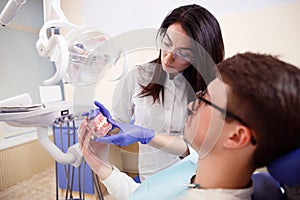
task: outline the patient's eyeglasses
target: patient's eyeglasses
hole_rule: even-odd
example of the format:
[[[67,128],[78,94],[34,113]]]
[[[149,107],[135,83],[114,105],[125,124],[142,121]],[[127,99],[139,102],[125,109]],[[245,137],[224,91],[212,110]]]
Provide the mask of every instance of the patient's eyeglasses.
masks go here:
[[[206,104],[211,106],[222,113],[228,117],[229,117],[235,120],[248,127],[249,127],[246,122],[236,115],[222,108],[208,100],[204,98],[205,94],[206,94],[207,90],[202,90],[204,91],[198,91],[194,100],[193,99],[192,110],[193,111],[197,110],[199,106],[202,102],[206,103]],[[254,146],[256,143],[256,141],[252,134],[251,141],[251,142]]]

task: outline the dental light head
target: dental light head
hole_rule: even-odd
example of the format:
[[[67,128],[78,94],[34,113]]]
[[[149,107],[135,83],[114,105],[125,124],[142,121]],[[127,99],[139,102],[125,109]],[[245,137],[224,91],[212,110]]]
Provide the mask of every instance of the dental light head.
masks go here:
[[[95,83],[102,78],[109,68],[110,67],[115,64],[121,53],[114,48],[113,41],[108,39],[108,36],[96,28],[88,27],[78,27],[73,24],[59,20],[51,20],[46,22],[40,30],[39,39],[35,45],[40,56],[48,57],[50,61],[54,62],[57,70],[54,76],[44,82],[44,84],[49,85],[55,84],[62,80],[66,83],[69,83],[76,86],[86,86]],[[47,34],[47,30],[52,28],[59,29],[68,29],[68,31],[65,35],[53,34],[48,38]]]
[[[66,40],[68,45],[68,65],[67,70],[64,76],[64,80],[73,85],[82,86],[91,84],[96,82],[102,78],[107,71],[110,66],[115,63],[114,59],[120,55],[116,52],[114,47],[107,35],[100,31],[95,28],[90,28],[82,27],[80,28],[74,29],[66,36]]]
[[[113,47],[112,40],[108,40],[108,36],[96,28],[84,27],[79,27],[69,22],[60,7],[60,0],[44,0],[44,24],[40,30],[39,34],[39,38],[36,44],[36,48],[40,56],[47,57],[50,61],[55,63],[56,71],[54,75],[49,79],[44,81],[44,85],[52,85],[57,83],[62,80],[66,83],[69,83],[76,86],[83,86],[95,83],[102,78],[107,69],[116,63],[122,52],[121,52]]]
[[[4,27],[5,26],[9,24],[12,20],[15,15],[22,5],[26,3],[26,0],[9,0],[6,5],[2,11],[0,15],[0,25]]]

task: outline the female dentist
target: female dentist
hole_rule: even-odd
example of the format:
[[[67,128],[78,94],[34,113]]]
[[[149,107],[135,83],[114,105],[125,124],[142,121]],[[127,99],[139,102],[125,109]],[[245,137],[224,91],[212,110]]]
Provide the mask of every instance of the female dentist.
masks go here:
[[[158,58],[146,64],[135,66],[133,70],[124,78],[120,82],[116,88],[113,99],[112,108],[112,118],[116,121],[122,123],[128,123],[133,119],[139,130],[134,131],[130,129],[132,136],[130,140],[120,134],[110,137],[99,138],[98,141],[103,142],[110,143],[122,146],[126,146],[135,142],[139,142],[139,173],[141,181],[145,180],[149,176],[177,163],[179,160],[189,154],[189,147],[183,139],[183,133],[184,125],[188,115],[187,103],[195,96],[196,91],[205,89],[214,76],[212,69],[215,64],[221,62],[224,58],[224,45],[220,27],[216,18],[206,9],[198,5],[193,4],[179,7],[170,12],[163,21],[158,32],[158,38],[161,45],[161,49]],[[100,102],[94,102],[101,112],[105,112],[105,108]],[[103,113],[106,117],[110,113]]]

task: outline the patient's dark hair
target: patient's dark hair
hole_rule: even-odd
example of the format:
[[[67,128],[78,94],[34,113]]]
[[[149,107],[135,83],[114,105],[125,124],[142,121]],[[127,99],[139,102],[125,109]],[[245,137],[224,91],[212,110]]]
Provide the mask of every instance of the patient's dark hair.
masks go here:
[[[256,54],[248,52],[242,54],[238,54],[217,65],[222,79],[230,88],[227,105],[227,109],[235,114],[245,121],[253,133],[257,143],[257,148],[254,154],[254,164],[258,167],[262,167],[268,164],[274,159],[290,151],[300,147],[300,69],[292,65],[282,61],[272,55]],[[227,121],[232,119],[226,117]]]
[[[187,35],[191,40],[192,47],[195,57],[195,62],[183,71],[184,76],[191,86],[189,89],[189,100],[198,90],[204,90],[209,82],[213,79],[215,74],[212,69],[215,64],[221,62],[224,58],[224,45],[221,30],[217,20],[207,9],[195,4],[178,7],[170,12],[163,21],[158,33],[157,38],[162,38],[164,37],[169,26],[175,23],[180,23]],[[166,78],[166,73],[161,66],[161,52],[158,58],[153,61],[155,68],[155,72],[151,82],[148,85],[144,86],[140,96],[152,96],[154,101],[158,99],[160,91],[164,95],[164,81]]]

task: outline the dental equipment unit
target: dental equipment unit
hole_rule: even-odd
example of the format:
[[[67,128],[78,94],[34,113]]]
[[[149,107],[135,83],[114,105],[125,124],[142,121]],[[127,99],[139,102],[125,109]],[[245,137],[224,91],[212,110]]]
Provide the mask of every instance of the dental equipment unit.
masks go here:
[[[85,86],[93,84],[100,80],[111,66],[115,64],[122,53],[120,50],[116,51],[111,40],[108,40],[108,36],[97,29],[92,27],[79,27],[69,22],[60,7],[60,0],[43,0],[44,19],[44,23],[39,32],[39,38],[36,43],[36,48],[39,55],[47,58],[55,64],[56,70],[55,74],[49,79],[44,81],[44,85],[54,85],[62,80],[74,86]],[[80,112],[76,114],[71,112],[71,102],[57,102],[40,105],[36,107],[32,107],[30,101],[22,106],[18,105],[19,101],[15,101],[15,106],[10,102],[11,107],[3,107],[0,111],[0,121],[3,121],[12,126],[32,126],[37,128],[38,139],[42,145],[56,161],[62,164],[71,164],[77,166],[81,164],[82,156],[79,152],[78,145],[74,145],[67,153],[63,153],[58,149],[54,147],[55,145],[47,139],[47,127],[52,125],[57,118],[67,116],[63,113],[73,114],[74,118],[81,118]],[[9,0],[0,15],[1,24],[8,24],[18,10],[26,1],[16,0]],[[65,35],[59,33],[66,32]]]
[[[43,0],[44,20],[44,24],[41,28],[39,34],[39,38],[36,44],[36,48],[40,56],[47,57],[50,61],[54,63],[57,70],[52,78],[44,81],[44,85],[54,85],[62,80],[74,86],[84,86],[93,84],[100,80],[109,67],[116,63],[122,52],[116,51],[108,41],[108,36],[95,28],[79,27],[69,22],[60,8],[60,0]],[[59,101],[37,104],[33,104],[29,95],[25,94],[0,101],[0,120],[11,126],[22,127],[36,127],[37,138],[42,147],[54,158],[57,163],[64,166],[65,176],[70,176],[74,172],[74,168],[78,168],[78,174],[84,159],[76,139],[77,136],[75,122],[81,119],[81,110],[73,109],[73,102],[63,101]],[[26,3],[26,0],[9,0],[0,14],[0,25],[4,27],[10,23],[15,15],[22,5]],[[55,130],[61,133],[63,128],[67,128],[67,148],[62,146],[60,148],[50,140],[48,133],[51,126],[53,127],[53,137],[55,137]],[[103,200],[99,180],[93,172],[95,186],[99,198]],[[66,185],[67,192],[66,199],[72,199],[72,194],[68,197],[68,191],[72,193],[73,181],[69,181],[69,177],[66,177],[67,187]],[[68,29],[67,34],[61,35],[62,29]],[[70,165],[73,167],[70,172]],[[65,169],[68,164],[68,170]]]

